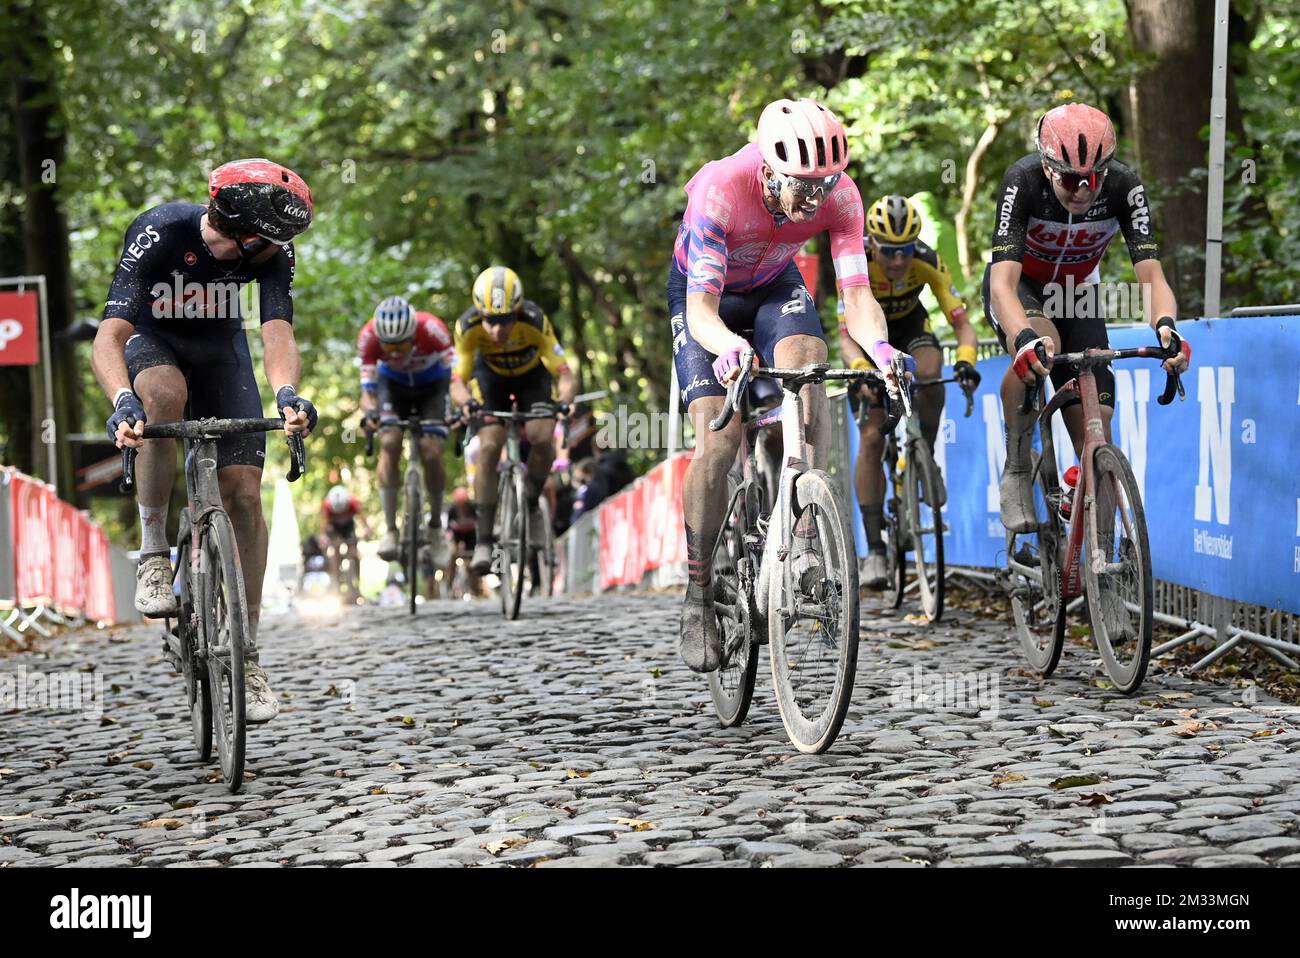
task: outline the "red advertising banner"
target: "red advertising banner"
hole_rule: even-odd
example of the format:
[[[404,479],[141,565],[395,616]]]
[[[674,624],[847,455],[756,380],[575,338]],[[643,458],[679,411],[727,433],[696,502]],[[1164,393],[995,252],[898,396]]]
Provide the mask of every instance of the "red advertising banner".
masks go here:
[[[34,365],[38,362],[39,344],[38,298],[36,292],[0,292],[0,365]]]
[[[810,295],[815,301],[817,296],[819,273],[819,257],[815,254],[801,253],[795,255],[795,261]]]
[[[648,572],[667,564],[686,563],[682,507],[682,484],[691,453],[685,452],[655,467],[632,487],[605,501],[600,507],[601,527],[599,562],[601,588],[639,584]]]
[[[90,619],[110,621],[115,619],[115,604],[108,542],[103,530],[72,505],[58,498],[50,486],[12,471],[10,489],[16,598],[19,606],[52,605],[62,613],[81,614]]]
[[[50,502],[56,498],[50,487],[14,472],[11,482],[11,495],[14,548],[16,595],[19,604],[26,606],[49,603],[54,599],[55,580],[53,540],[51,533]]]

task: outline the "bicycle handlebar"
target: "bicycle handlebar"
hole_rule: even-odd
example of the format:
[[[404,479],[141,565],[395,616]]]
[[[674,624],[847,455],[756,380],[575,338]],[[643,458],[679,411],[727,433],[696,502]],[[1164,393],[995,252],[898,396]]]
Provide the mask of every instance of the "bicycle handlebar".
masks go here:
[[[284,430],[285,420],[277,418],[242,418],[228,419],[203,418],[151,425],[146,424],[143,439],[185,439],[189,440],[218,439],[230,436]],[[303,436],[299,434],[288,434],[285,438],[290,450],[291,464],[287,478],[292,483],[306,473],[306,451]],[[124,493],[130,493],[135,485],[134,467],[137,449],[125,445],[122,449],[123,461],[123,478],[119,489]]]
[[[1179,349],[1167,349],[1162,346],[1142,346],[1123,349],[1087,349],[1079,352],[1058,354],[1048,357],[1044,355],[1043,347],[1040,343],[1036,348],[1040,362],[1049,369],[1059,363],[1067,363],[1081,368],[1102,365],[1116,360],[1140,358],[1154,358],[1162,362],[1179,356]],[[1165,388],[1157,400],[1160,405],[1169,405],[1176,394],[1183,401],[1186,396],[1180,372],[1167,372]],[[1026,386],[1025,397],[1020,407],[1021,414],[1027,414],[1033,407],[1038,391],[1038,382]]]
[[[833,368],[826,363],[816,363],[800,368],[753,367],[754,351],[751,346],[743,352],[740,359],[740,373],[729,385],[723,408],[717,417],[708,422],[710,431],[718,432],[726,427],[737,410],[742,397],[746,395],[749,383],[754,375],[781,380],[785,389],[789,390],[792,382],[796,389],[809,384],[821,383],[829,380],[862,381],[873,378],[884,383],[886,377],[878,370],[864,370]],[[900,418],[886,390],[886,418],[891,421],[890,430],[896,425]]]

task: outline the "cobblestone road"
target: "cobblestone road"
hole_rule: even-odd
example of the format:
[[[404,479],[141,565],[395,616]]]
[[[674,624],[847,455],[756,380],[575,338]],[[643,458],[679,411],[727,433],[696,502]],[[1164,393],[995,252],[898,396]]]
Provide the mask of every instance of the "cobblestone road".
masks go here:
[[[693,866],[1300,865],[1300,714],[1268,698],[1154,670],[1141,695],[1128,700],[1093,685],[1095,652],[1070,644],[1057,676],[1043,683],[1023,673],[1006,625],[954,609],[940,628],[913,624],[866,601],[857,688],[845,731],[828,756],[799,755],[784,738],[764,657],[749,724],[733,731],[717,727],[704,681],[681,667],[674,650],[678,595],[625,595],[527,604],[520,622],[503,622],[494,604],[425,606],[414,621],[402,611],[369,608],[324,625],[286,617],[266,622],[263,659],[285,706],[278,720],[250,731],[247,785],[234,797],[192,753],[180,682],[160,660],[156,626],[109,637],[88,631],[0,661],[0,678],[62,672],[103,680],[102,715],[28,708],[0,714],[0,868],[31,865],[272,866],[568,866],[624,864]],[[947,710],[903,697],[908,684],[943,673],[974,673],[992,708]]]

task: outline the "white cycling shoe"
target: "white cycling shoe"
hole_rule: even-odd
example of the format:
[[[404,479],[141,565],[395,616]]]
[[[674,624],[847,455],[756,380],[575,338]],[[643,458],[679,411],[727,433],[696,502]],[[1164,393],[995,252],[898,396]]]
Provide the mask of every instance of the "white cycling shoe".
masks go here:
[[[866,558],[862,574],[862,584],[865,588],[876,590],[884,588],[887,578],[887,564],[885,555],[880,552],[870,552]]]
[[[250,723],[260,723],[267,722],[278,714],[280,707],[277,697],[270,687],[266,673],[257,662],[245,662],[245,720]]]
[[[140,558],[138,562],[134,605],[137,611],[147,617],[158,618],[178,615],[178,602],[173,590],[173,572],[169,556],[161,553]]]

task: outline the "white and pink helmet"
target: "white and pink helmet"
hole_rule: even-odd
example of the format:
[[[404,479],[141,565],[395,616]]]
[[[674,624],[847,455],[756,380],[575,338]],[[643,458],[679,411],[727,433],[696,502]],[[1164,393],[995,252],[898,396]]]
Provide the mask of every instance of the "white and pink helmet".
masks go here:
[[[844,126],[830,110],[812,99],[802,98],[798,100],[783,99],[772,102],[763,111],[759,119],[757,140],[766,163],[774,172],[788,176],[809,177],[827,177],[840,173],[846,168],[849,156],[847,139]]]

